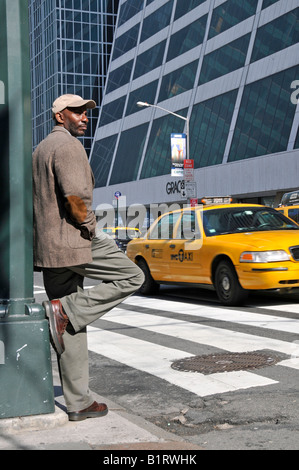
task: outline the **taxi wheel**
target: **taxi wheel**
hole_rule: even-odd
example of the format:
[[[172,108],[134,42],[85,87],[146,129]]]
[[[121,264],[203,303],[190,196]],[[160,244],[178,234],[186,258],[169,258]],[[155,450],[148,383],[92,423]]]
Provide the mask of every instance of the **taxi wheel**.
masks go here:
[[[146,262],[142,259],[140,259],[137,264],[138,264],[139,268],[143,271],[145,278],[145,280],[142,286],[140,287],[139,292],[142,294],[147,295],[157,293],[159,290],[159,284],[156,283],[152,277],[150,273],[150,271]]]
[[[221,261],[216,269],[214,285],[219,299],[223,304],[228,305],[241,305],[246,299],[248,295],[247,291],[243,289],[239,282],[237,275],[233,266],[229,261]]]

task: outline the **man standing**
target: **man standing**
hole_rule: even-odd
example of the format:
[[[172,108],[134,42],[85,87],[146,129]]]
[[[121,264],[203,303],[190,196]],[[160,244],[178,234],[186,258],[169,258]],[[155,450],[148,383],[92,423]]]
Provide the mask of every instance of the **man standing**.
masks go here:
[[[142,285],[144,278],[140,269],[116,246],[115,242],[102,232],[96,233],[96,219],[92,209],[92,196],[94,185],[94,179],[85,150],[77,138],[84,135],[88,125],[87,110],[96,107],[94,100],[83,100],[80,96],[67,94],[55,99],[52,110],[55,126],[52,131],[38,146],[33,155],[33,199],[34,221],[34,260],[35,266],[42,268],[45,287],[49,300],[43,303],[49,321],[51,342],[57,353],[60,374],[69,420],[80,420],[92,417],[104,416],[108,411],[106,404],[94,402],[89,389],[88,354],[86,327],[136,291]],[[87,290],[83,289],[84,276],[100,281],[96,286]]]

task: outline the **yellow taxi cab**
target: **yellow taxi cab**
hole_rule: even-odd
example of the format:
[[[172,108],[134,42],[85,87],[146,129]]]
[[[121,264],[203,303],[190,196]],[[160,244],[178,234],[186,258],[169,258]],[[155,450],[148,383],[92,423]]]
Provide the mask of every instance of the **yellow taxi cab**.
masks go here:
[[[163,214],[153,223],[144,238],[131,241],[127,247],[127,256],[141,267],[145,275],[145,281],[139,292],[146,295],[157,292],[160,284],[214,286],[219,299],[224,305],[239,305],[244,302],[250,290],[282,289],[299,286],[299,226],[274,209],[259,205],[233,203],[190,207]]]
[[[141,233],[139,229],[134,227],[127,227],[119,226],[113,227],[115,226],[111,226],[109,227],[105,227],[101,229],[104,232],[110,235],[115,241],[118,246],[121,250],[126,251],[128,243],[133,239],[141,237]]]
[[[299,190],[290,192],[284,194],[282,198],[281,203],[278,208],[275,209],[277,210],[293,220],[297,223],[299,223]]]

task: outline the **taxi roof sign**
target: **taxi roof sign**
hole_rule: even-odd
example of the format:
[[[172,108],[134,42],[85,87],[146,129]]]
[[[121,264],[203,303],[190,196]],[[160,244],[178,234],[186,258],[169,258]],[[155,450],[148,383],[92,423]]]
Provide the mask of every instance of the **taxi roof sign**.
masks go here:
[[[228,196],[224,196],[226,197],[205,197],[200,200],[200,201],[203,205],[216,204],[230,204],[232,201],[232,197]]]
[[[299,204],[299,190],[295,190],[297,191],[294,191],[286,193],[282,196],[281,205],[282,206],[286,206]]]

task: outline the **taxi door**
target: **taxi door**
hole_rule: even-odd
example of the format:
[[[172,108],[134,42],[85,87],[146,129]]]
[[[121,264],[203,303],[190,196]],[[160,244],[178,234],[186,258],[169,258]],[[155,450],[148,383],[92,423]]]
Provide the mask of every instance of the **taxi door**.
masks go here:
[[[197,211],[193,210],[186,210],[181,213],[181,217],[178,224],[177,223],[173,239],[169,245],[169,259],[170,279],[174,282],[201,283],[203,278],[202,273],[202,254],[201,250],[202,246],[202,233],[199,226],[197,218]]]
[[[171,212],[161,216],[151,230],[149,236],[145,241],[144,252],[146,260],[153,278],[158,281],[169,281],[170,272],[169,265],[169,247],[172,242],[174,232],[181,216],[181,211],[177,212]]]

